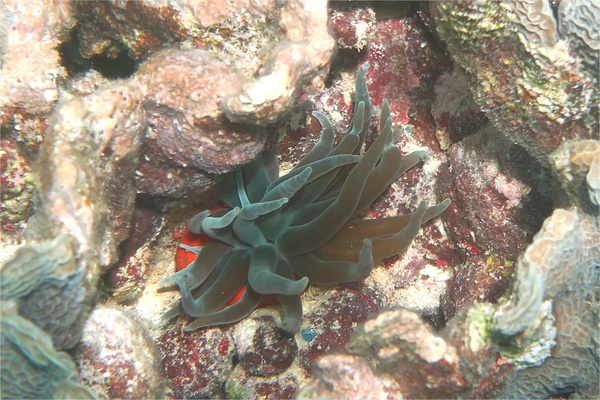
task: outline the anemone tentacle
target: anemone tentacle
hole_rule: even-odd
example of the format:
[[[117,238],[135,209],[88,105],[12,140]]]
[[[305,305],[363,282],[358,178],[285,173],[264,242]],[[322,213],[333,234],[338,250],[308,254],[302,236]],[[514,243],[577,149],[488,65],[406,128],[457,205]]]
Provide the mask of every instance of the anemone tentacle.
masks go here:
[[[161,281],[161,285],[178,284],[182,298],[180,304],[165,313],[162,319],[169,320],[182,312],[196,319],[187,326],[186,330],[235,322],[246,317],[258,306],[265,295],[274,294],[282,307],[282,328],[292,334],[300,328],[302,317],[301,294],[309,282],[328,285],[363,280],[372,272],[375,261],[404,251],[418,233],[420,226],[443,212],[451,202],[447,199],[429,208],[422,201],[413,213],[380,219],[362,220],[360,216],[400,175],[426,159],[425,151],[415,151],[404,156],[395,143],[404,129],[394,127],[387,98],[382,101],[378,135],[365,152],[363,148],[371,121],[372,112],[366,77],[368,64],[363,64],[357,73],[354,115],[348,131],[336,146],[333,127],[329,119],[319,111],[311,113],[322,126],[320,137],[311,151],[286,175],[280,177],[277,157],[267,149],[253,161],[239,169],[220,178],[218,184],[226,207],[215,212],[203,211],[190,220],[189,229],[195,233],[207,235],[214,240],[200,248],[192,247],[186,249],[198,253],[198,258],[185,269]],[[245,290],[239,301],[233,304],[229,302],[239,290]]]

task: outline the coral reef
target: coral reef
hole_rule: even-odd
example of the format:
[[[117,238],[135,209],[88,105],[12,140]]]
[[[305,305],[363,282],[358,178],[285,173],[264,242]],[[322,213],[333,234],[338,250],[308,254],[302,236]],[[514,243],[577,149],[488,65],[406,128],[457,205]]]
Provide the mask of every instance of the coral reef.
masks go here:
[[[91,298],[96,292],[96,286],[85,284],[94,280],[93,272],[89,270],[76,259],[73,250],[73,242],[64,232],[54,239],[37,243],[29,242],[16,248],[13,254],[5,260],[0,267],[0,278],[2,293],[0,298],[4,300],[15,299],[19,314],[33,321],[51,337],[54,345],[58,349],[68,349],[74,347],[81,337],[81,329],[90,306]]]
[[[563,197],[559,202],[566,206],[572,204],[577,206],[592,214],[598,214],[600,203],[600,141],[596,140],[585,140],[566,143],[550,155],[559,181],[563,190]]]
[[[294,0],[283,2],[273,1],[255,2],[244,0],[235,2],[220,1],[209,4],[187,1],[175,4],[165,4],[148,1],[129,2],[118,4],[100,1],[77,3],[74,13],[80,24],[78,35],[84,57],[102,54],[113,58],[123,51],[136,60],[142,59],[149,53],[168,46],[179,48],[199,47],[209,50],[246,77],[244,84],[238,92],[223,97],[223,106],[229,119],[233,121],[263,125],[277,121],[292,104],[301,86],[316,88],[322,87],[334,49],[334,42],[327,30],[327,2],[323,0]]]
[[[582,61],[582,66],[587,69],[598,80],[598,68],[600,64],[600,58],[599,54],[600,46],[600,30],[596,22],[597,17],[600,12],[600,3],[595,0],[590,1],[580,0],[573,0],[560,3],[558,9],[559,30],[561,37],[566,38],[572,49]]]
[[[447,208],[451,201],[447,200],[428,208],[423,201],[413,213],[387,218],[366,220],[356,218],[401,175],[424,159],[425,153],[420,150],[403,156],[394,144],[400,133],[400,129],[393,130],[387,99],[383,101],[378,136],[362,155],[361,151],[370,124],[371,106],[366,80],[368,64],[364,64],[359,70],[356,82],[355,112],[349,131],[335,147],[332,123],[322,113],[313,113],[322,126],[321,137],[310,152],[286,175],[279,176],[278,163],[273,154],[266,152],[246,166],[221,178],[219,182],[223,199],[228,207],[214,212],[206,210],[193,217],[188,224],[192,232],[209,236],[215,240],[199,248],[190,250],[198,253],[198,259],[185,269],[164,280],[163,286],[176,282],[182,294],[181,309],[195,320],[185,329],[192,330],[205,326],[235,322],[249,315],[267,294],[274,294],[282,305],[284,315],[282,329],[292,333],[298,329],[302,316],[302,307],[299,295],[309,282],[328,285],[359,281],[370,275],[374,260],[386,258],[403,251],[417,234],[421,224],[437,216]],[[221,310],[244,284],[246,288],[240,301]],[[178,305],[164,315],[167,320],[181,313]],[[197,293],[190,292],[198,287]]]
[[[359,327],[344,352],[318,359],[315,379],[300,391],[299,397],[318,398],[350,397],[362,393],[351,381],[359,371],[363,384],[384,396],[424,398],[544,398],[556,396],[598,397],[598,296],[600,225],[598,217],[598,141],[597,108],[596,72],[589,74],[584,58],[561,38],[567,21],[555,22],[549,2],[526,1],[509,3],[460,1],[431,3],[426,19],[432,18],[451,54],[470,79],[466,84],[494,127],[487,125],[486,118],[467,123],[448,117],[475,116],[480,112],[468,97],[446,80],[436,93],[439,102],[434,110],[442,146],[450,148],[448,164],[442,168],[438,188],[442,196],[452,196],[454,201],[444,216],[445,226],[467,260],[453,278],[444,297],[443,308],[446,327],[436,333],[415,314],[401,309],[382,312]],[[593,22],[582,22],[580,34],[598,32]],[[513,270],[513,287],[506,298],[501,297]],[[581,16],[584,20],[596,6],[588,3]],[[552,206],[557,207],[533,237]],[[460,95],[448,102],[448,90]],[[477,204],[491,208],[479,213]],[[466,184],[451,184],[455,178]],[[501,137],[504,133],[514,144]],[[553,183],[551,174],[559,179]]]
[[[2,397],[292,398],[451,397],[598,397],[598,298],[600,167],[598,132],[598,2],[530,0],[503,2],[327,2],[323,0],[274,0],[29,2],[27,8],[9,0],[0,5],[0,166],[2,182],[0,296],[2,303]],[[336,143],[348,142],[347,126],[359,126],[353,92],[355,73],[364,62],[371,64],[365,78],[374,104],[364,111],[364,148],[343,156],[365,157],[382,142],[376,121],[390,117],[405,128],[393,147],[413,154],[429,153],[428,162],[401,175],[359,215],[371,224],[412,214],[422,200],[453,199],[443,217],[423,225],[403,254],[382,259],[365,280],[328,287],[311,285],[286,306],[302,304],[301,324],[293,334],[281,329],[281,307],[270,297],[241,322],[186,331],[185,317],[174,323],[160,318],[179,298],[179,292],[160,287],[160,282],[194,258],[197,244],[179,245],[189,220],[201,209],[213,210],[207,220],[222,220],[221,201],[213,185],[229,181],[230,205],[240,206],[234,169],[243,177],[243,194],[261,163],[250,163],[258,153],[271,164],[275,152],[286,187],[309,174],[304,157],[323,145],[322,135]],[[234,223],[220,232],[245,232],[293,204],[296,193],[279,209],[266,216]],[[223,297],[228,311],[249,289],[233,287]],[[345,178],[358,165],[352,162],[331,172]],[[298,277],[288,273],[286,284],[303,285]],[[96,394],[81,385],[77,369]],[[322,177],[298,190],[308,193]],[[91,302],[94,312],[83,330]],[[379,107],[385,97],[390,107]]]
[[[498,375],[505,375],[513,369],[505,361],[498,358],[489,336],[490,306],[483,304],[457,316],[443,332],[436,333],[415,313],[404,309],[386,310],[359,326],[343,354],[328,355],[318,361],[314,380],[300,391],[298,396],[302,398],[354,398],[355,374],[361,372],[361,387],[372,389],[382,397],[423,398],[483,398],[495,393],[487,387],[486,375],[494,373],[499,383]],[[365,399],[373,396],[363,394]]]
[[[0,355],[2,359],[0,370],[1,393],[2,398],[63,398],[96,399],[95,395],[88,389],[77,382],[77,372],[74,364],[67,353],[56,351],[49,336],[36,325],[17,315],[13,311],[7,311],[8,306],[3,303],[0,334]]]

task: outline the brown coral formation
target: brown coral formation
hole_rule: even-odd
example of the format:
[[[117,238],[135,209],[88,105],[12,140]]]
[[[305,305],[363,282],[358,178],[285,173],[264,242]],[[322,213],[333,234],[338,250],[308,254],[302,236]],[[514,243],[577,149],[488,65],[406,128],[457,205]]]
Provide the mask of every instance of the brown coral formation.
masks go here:
[[[244,76],[245,81],[238,91],[222,99],[228,120],[262,125],[275,122],[289,109],[301,88],[322,88],[334,48],[334,42],[327,30],[327,1],[292,0],[281,3],[274,1],[255,2],[247,1],[219,1],[208,4],[189,1],[168,4],[147,0],[120,4],[98,1],[78,3],[75,12],[80,23],[79,38],[82,44],[82,54],[86,57],[103,53],[114,58],[120,51],[126,51],[134,59],[141,59],[151,52],[169,45],[180,48],[197,47],[212,51]]]
[[[600,13],[600,3],[596,0],[573,0],[560,2],[558,10],[559,28],[561,36],[566,38],[573,50],[582,61],[583,67],[586,68],[598,79],[598,68],[600,65],[600,29],[597,22],[598,16]]]
[[[550,9],[545,1],[524,1],[512,3],[515,7],[507,7],[501,2],[462,1],[458,2],[432,2],[431,9],[439,36],[447,43],[448,49],[454,59],[467,73],[475,100],[496,128],[543,163],[548,164],[547,155],[568,140],[592,139],[598,132],[598,89],[594,74],[578,68],[579,61],[562,40],[554,43]],[[532,6],[537,13],[527,12]]]
[[[155,53],[141,66],[134,79],[141,84],[147,94],[142,106],[147,111],[157,144],[165,156],[181,166],[193,166],[211,173],[222,173],[233,169],[256,156],[262,149],[265,139],[264,130],[253,126],[233,123],[227,120],[219,108],[219,100],[236,92],[241,86],[242,77],[208,51],[199,50],[183,50],[167,49]]]
[[[9,124],[15,126],[19,139],[34,146],[42,142],[45,117],[49,114],[59,97],[59,89],[67,73],[60,63],[60,58],[56,47],[68,35],[68,31],[75,24],[70,4],[63,2],[49,3],[43,0],[29,2],[26,8],[18,1],[3,1],[0,10],[0,79],[0,125]]]
[[[594,398],[599,395],[597,381],[600,370],[598,348],[600,342],[597,331],[599,322],[597,293],[600,274],[600,233],[597,216],[586,215],[576,208],[557,210],[546,220],[542,229],[519,261],[515,290],[508,302],[502,305],[494,315],[493,330],[505,336],[523,351],[516,357],[518,362],[533,365],[515,373],[505,394],[510,398],[543,397],[566,391],[573,391],[587,398]],[[549,349],[543,350],[544,343],[548,346],[554,344],[551,357]],[[543,305],[551,301],[551,312]]]
[[[296,96],[299,86],[316,89],[323,89],[335,43],[327,31],[327,21],[328,17],[326,1],[293,0],[285,3],[279,16],[282,30],[286,34],[279,40],[279,44],[274,50],[269,61],[265,63],[268,67],[258,78],[243,85],[239,93],[224,99],[222,105],[227,117],[233,121],[263,124],[276,122],[291,106]]]
[[[355,375],[360,372],[360,398],[373,398],[366,390],[373,390],[382,398],[390,397],[415,398],[474,398],[488,396],[501,385],[502,379],[497,379],[495,385],[490,386],[487,380],[488,374],[505,375],[513,368],[497,357],[495,349],[486,333],[490,309],[490,305],[480,305],[454,319],[449,327],[440,333],[436,333],[422,321],[419,315],[408,310],[398,309],[385,311],[361,325],[349,345],[346,354],[325,356],[318,363],[314,380],[300,391],[299,398],[353,398],[356,384]]]

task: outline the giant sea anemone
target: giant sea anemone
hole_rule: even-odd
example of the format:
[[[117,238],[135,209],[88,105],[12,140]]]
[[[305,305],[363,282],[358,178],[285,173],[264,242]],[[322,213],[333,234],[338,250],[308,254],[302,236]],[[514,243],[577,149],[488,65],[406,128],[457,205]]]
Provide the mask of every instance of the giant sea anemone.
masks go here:
[[[370,275],[375,260],[392,256],[406,249],[418,232],[420,225],[442,213],[450,203],[448,199],[428,208],[423,201],[413,213],[380,219],[360,219],[361,214],[401,175],[426,157],[424,150],[403,155],[395,143],[403,129],[393,129],[388,102],[383,99],[379,134],[364,153],[363,146],[371,119],[371,104],[366,81],[367,63],[359,69],[356,81],[355,108],[350,130],[336,146],[332,124],[323,113],[312,112],[322,126],[320,138],[310,152],[286,175],[280,177],[277,157],[267,149],[252,162],[220,178],[219,187],[226,207],[215,212],[205,210],[189,220],[189,229],[194,233],[206,235],[213,239],[202,247],[187,249],[198,253],[198,257],[186,268],[162,280],[161,285],[177,284],[181,292],[181,302],[165,313],[164,319],[171,319],[182,311],[195,319],[185,329],[189,331],[207,326],[231,323],[245,318],[258,306],[265,295],[273,294],[281,304],[283,315],[282,330],[296,332],[302,320],[302,304],[300,296],[309,283],[329,285],[363,280]],[[234,304],[227,304],[245,285],[243,296]]]

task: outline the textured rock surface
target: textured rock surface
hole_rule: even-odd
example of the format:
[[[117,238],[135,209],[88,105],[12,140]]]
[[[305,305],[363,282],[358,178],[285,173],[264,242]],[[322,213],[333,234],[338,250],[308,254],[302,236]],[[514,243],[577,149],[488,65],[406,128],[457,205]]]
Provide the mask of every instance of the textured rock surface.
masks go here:
[[[598,217],[586,215],[575,208],[567,210],[558,209],[544,223],[543,227],[520,259],[516,274],[517,278],[515,290],[509,301],[501,306],[494,316],[493,329],[509,338],[509,342],[516,343],[522,350],[518,357],[519,362],[534,364],[514,374],[505,395],[511,398],[544,397],[557,393],[572,392],[587,398],[598,397],[598,375],[600,371],[598,348],[600,341],[598,330],[599,321],[597,292],[600,275],[600,233]],[[549,336],[555,343],[551,355],[540,363],[533,363],[530,359],[537,360],[540,345],[532,347],[532,343],[543,343]],[[552,302],[551,314],[544,306],[545,299]]]
[[[192,397],[199,398],[216,397],[222,395],[222,388],[229,374],[233,368],[233,357],[235,349],[230,332],[226,330],[214,329],[192,332],[183,332],[183,326],[178,324],[165,332],[157,340],[162,357],[163,374],[167,380],[168,389],[173,398]]]
[[[91,399],[95,398],[92,392],[83,386],[77,383],[77,373],[73,362],[67,353],[56,351],[49,336],[36,325],[17,315],[9,304],[3,302],[0,335],[0,356],[2,360],[0,368],[0,393],[3,398],[68,398]]]
[[[155,243],[155,239],[160,233],[164,225],[164,217],[161,212],[153,209],[140,207],[135,210],[131,223],[131,231],[129,237],[121,246],[121,255],[119,263],[115,267],[108,271],[105,278],[108,288],[115,300],[121,303],[128,303],[136,299],[141,293],[143,282],[146,278],[146,273],[147,265],[150,261],[147,255],[149,253],[148,248]]]
[[[298,349],[294,336],[288,334],[277,326],[276,322],[273,318],[263,317],[252,317],[246,319],[235,327],[233,334],[237,347],[239,363],[246,373],[250,375],[263,377],[277,375],[285,371],[292,363],[297,355]]]
[[[549,173],[542,170],[538,164],[519,148],[500,136],[492,127],[488,126],[480,132],[461,141],[451,148],[448,165],[441,169],[443,178],[438,181],[438,190],[441,196],[448,196],[454,199],[447,220],[452,222],[449,230],[457,242],[467,241],[484,251],[494,252],[503,258],[514,262],[519,254],[523,251],[551,209],[551,200],[547,185],[550,181]],[[537,169],[539,176],[527,176],[519,171],[532,171]],[[458,174],[446,170],[450,167],[462,171]]]
[[[158,146],[166,156],[180,166],[190,165],[211,173],[222,173],[233,169],[256,156],[262,149],[265,139],[263,129],[245,125],[232,123],[226,120],[219,108],[219,100],[241,89],[242,77],[211,53],[203,50],[183,50],[169,49],[156,52],[143,64],[135,75],[135,79],[143,85],[150,96],[144,102],[144,108],[148,114],[152,128],[150,136],[155,138]]]
[[[146,329],[136,317],[121,309],[109,307],[98,307],[91,313],[85,326],[82,340],[76,350],[76,359],[83,381],[102,399],[123,398],[121,399],[160,398],[164,397],[165,383],[161,373],[160,358],[156,345]]]
[[[0,223],[3,228],[24,221],[33,213],[32,205],[33,189],[33,178],[31,172],[30,164],[19,149],[15,140],[9,137],[3,136],[0,140],[0,168],[1,174],[0,181],[2,189],[0,194],[1,198],[0,213]]]
[[[501,377],[513,369],[498,357],[487,333],[491,309],[489,305],[483,304],[457,317],[443,332],[435,333],[421,320],[418,314],[403,309],[387,310],[360,325],[348,346],[345,354],[327,356],[318,361],[315,379],[298,393],[301,398],[354,398],[357,374],[360,374],[360,388],[356,393],[363,398],[373,398],[366,391],[372,390],[371,394],[378,393],[380,397],[424,398],[487,397],[503,386]],[[488,374],[495,374],[495,382],[491,384],[485,380]]]
[[[43,0],[30,2],[26,8],[18,1],[4,1],[0,10],[0,18],[2,25],[0,32],[0,125],[8,124],[15,127],[15,136],[29,147],[37,147],[42,140],[45,125],[43,121],[59,98],[59,89],[62,82],[66,77],[66,71],[61,64],[57,46],[68,36],[68,31],[75,23],[69,3],[59,2],[51,4]]]
[[[542,163],[548,164],[547,155],[565,141],[591,138],[598,133],[598,87],[593,74],[578,68],[577,56],[571,53],[563,41],[553,43],[551,32],[553,28],[545,23],[551,15],[545,1],[520,2],[524,7],[521,14],[499,2],[463,1],[459,2],[431,2],[432,13],[439,36],[447,43],[448,50],[457,63],[466,71],[475,100],[498,130],[523,147]],[[538,7],[539,19],[527,13],[528,3],[538,3],[543,7]],[[532,33],[526,35],[518,34],[524,30]],[[522,21],[519,15],[530,15]]]
[[[222,0],[208,4],[192,1],[164,4],[149,0],[119,4],[97,1],[78,3],[75,9],[76,16],[81,25],[78,32],[84,58],[102,54],[113,58],[125,50],[133,59],[141,59],[149,53],[165,46],[180,48],[198,47],[210,50],[247,78],[239,91],[223,99],[228,118],[240,122],[263,124],[274,122],[282,116],[292,104],[301,86],[316,88],[322,88],[334,47],[334,42],[327,30],[327,2],[323,0],[292,0],[281,3],[276,1],[253,2],[246,0],[233,2]]]

